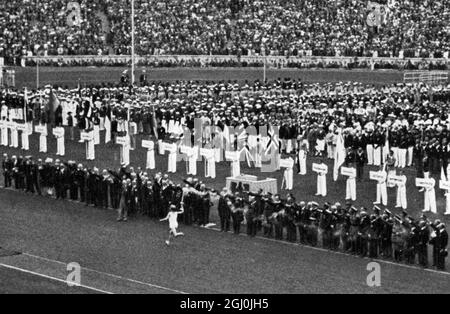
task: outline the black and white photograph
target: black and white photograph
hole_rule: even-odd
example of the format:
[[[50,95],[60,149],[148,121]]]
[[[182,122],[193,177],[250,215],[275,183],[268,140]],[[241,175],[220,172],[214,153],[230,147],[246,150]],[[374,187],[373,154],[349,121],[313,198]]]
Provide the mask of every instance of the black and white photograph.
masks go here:
[[[0,0],[0,294],[127,294],[164,295],[165,299],[148,299],[178,311],[211,312],[230,311],[253,312],[278,310],[277,296],[308,294],[450,294],[450,264],[448,242],[450,215],[450,1],[446,0],[41,0]]]

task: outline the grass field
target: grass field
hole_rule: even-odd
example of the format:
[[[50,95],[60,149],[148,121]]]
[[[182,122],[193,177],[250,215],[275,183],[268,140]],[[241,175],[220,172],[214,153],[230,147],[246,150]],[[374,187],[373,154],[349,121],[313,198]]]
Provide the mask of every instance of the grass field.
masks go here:
[[[0,292],[63,293],[98,292],[119,293],[348,293],[450,293],[450,274],[377,260],[381,267],[381,287],[370,288],[366,283],[368,264],[371,260],[283,242],[222,233],[201,228],[180,226],[186,237],[178,238],[169,248],[163,243],[167,235],[167,224],[145,219],[133,219],[126,223],[117,223],[113,212],[89,207],[76,203],[32,196],[25,196],[18,192],[0,189],[0,247],[23,253],[19,255],[0,257]],[[66,264],[75,262],[81,266],[81,287],[69,288],[63,283],[67,276]]]
[[[371,71],[363,69],[359,70],[316,70],[294,69],[267,69],[267,76],[268,80],[286,77],[300,79],[305,82],[314,83],[319,82],[323,83],[345,81],[356,81],[371,84],[381,85],[402,82],[403,80],[403,72],[394,70],[387,70]],[[215,69],[207,68],[146,68],[148,80],[163,81],[188,80],[210,81],[227,80],[236,80],[240,82],[247,80],[252,81],[258,79],[263,80],[263,68],[219,68]],[[128,68],[114,67],[106,67],[102,68],[92,67],[70,67],[64,68],[44,67],[39,69],[39,78],[40,86],[48,84],[56,84],[62,86],[76,87],[79,81],[82,85],[110,83],[117,83],[120,79],[121,73]],[[16,86],[19,88],[26,86],[30,88],[36,88],[36,68],[22,68],[16,67]],[[142,68],[136,70],[136,77],[139,78]]]

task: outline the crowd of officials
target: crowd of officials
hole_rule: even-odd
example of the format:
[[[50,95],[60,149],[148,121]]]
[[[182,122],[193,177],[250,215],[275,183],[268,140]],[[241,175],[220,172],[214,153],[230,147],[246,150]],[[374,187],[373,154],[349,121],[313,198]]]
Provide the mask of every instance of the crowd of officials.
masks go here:
[[[89,169],[72,161],[35,160],[30,156],[9,156],[4,153],[2,163],[5,188],[12,188],[29,193],[82,202],[89,206],[107,209],[114,209],[118,211],[118,221],[127,221],[129,215],[142,214],[156,219],[165,217],[171,206],[185,209],[180,219],[187,225],[209,226],[211,207],[217,207],[221,231],[227,232],[231,230],[236,234],[240,234],[242,225],[246,226],[246,233],[253,237],[257,235],[312,246],[319,246],[331,250],[339,250],[364,257],[392,259],[396,262],[402,262],[444,270],[447,256],[448,235],[445,224],[439,220],[431,221],[424,215],[416,219],[408,215],[404,210],[402,216],[394,214],[387,209],[383,211],[376,206],[371,210],[364,208],[357,208],[349,201],[345,205],[325,203],[321,206],[315,202],[297,202],[292,194],[288,194],[284,200],[278,195],[248,192],[239,184],[233,192],[226,189],[220,192],[208,188],[196,178],[188,177],[181,185],[171,181],[168,175],[158,173],[153,176],[139,168],[122,167],[118,170],[105,169],[101,171],[97,168]],[[432,263],[429,265],[429,249],[431,245]],[[217,205],[213,202],[218,199]]]

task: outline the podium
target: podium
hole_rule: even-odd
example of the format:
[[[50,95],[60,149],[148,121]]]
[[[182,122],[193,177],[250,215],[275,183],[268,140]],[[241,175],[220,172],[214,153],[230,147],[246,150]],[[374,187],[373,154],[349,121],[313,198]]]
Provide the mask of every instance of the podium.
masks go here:
[[[235,177],[228,177],[226,180],[226,185],[227,189],[233,193],[240,189],[239,187],[241,186],[243,191],[252,192],[257,193],[261,188],[264,194],[270,193],[277,194],[277,180],[273,178],[268,178],[264,180],[260,180],[255,176],[245,175]]]

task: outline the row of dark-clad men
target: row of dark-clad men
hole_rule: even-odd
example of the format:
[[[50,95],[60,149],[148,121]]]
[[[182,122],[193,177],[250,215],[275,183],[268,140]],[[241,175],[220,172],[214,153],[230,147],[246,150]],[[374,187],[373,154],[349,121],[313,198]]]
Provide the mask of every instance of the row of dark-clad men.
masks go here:
[[[242,221],[246,220],[246,231],[249,236],[256,236],[260,231],[266,237],[295,242],[311,246],[321,246],[326,249],[343,251],[364,257],[392,259],[397,262],[404,262],[412,264],[417,262],[424,267],[429,267],[428,246],[432,245],[432,266],[441,269],[445,269],[445,260],[447,255],[448,235],[445,224],[438,220],[431,222],[424,216],[414,220],[404,211],[402,217],[387,210],[383,211],[375,206],[371,215],[366,208],[356,209],[350,201],[344,206],[338,203],[333,205],[326,203],[322,206],[314,202],[297,202],[291,193],[284,201],[279,195],[264,195],[261,190],[259,193],[238,192],[231,194],[225,189],[220,196],[218,207],[222,231],[229,231],[231,223],[234,232],[239,234]]]
[[[100,172],[97,168],[89,169],[72,161],[64,162],[48,158],[44,160],[39,159],[35,161],[33,157],[10,156],[3,154],[2,169],[5,187],[10,187],[30,193],[47,196],[53,196],[59,199],[67,199],[75,201],[80,201],[89,205],[107,209],[110,208],[119,210],[119,220],[126,221],[129,215],[138,213],[157,218],[165,217],[171,204],[180,204],[183,196],[183,187],[179,184],[174,184],[167,175],[158,173],[151,177],[140,168],[134,169],[123,166],[118,170],[106,169]],[[196,223],[200,225],[205,225],[209,223],[209,213],[211,205],[210,195],[214,191],[207,191],[205,185],[195,178],[191,184],[201,192],[190,197],[192,206],[186,211],[184,221],[188,224]]]
[[[239,185],[233,194],[225,189],[219,194],[218,209],[221,231],[228,231],[232,228],[234,233],[238,234],[245,220],[246,232],[249,236],[255,236],[259,233],[267,237],[314,246],[321,246],[327,249],[345,251],[353,254],[375,258],[381,257],[399,262],[404,261],[412,264],[417,262],[424,267],[429,267],[428,246],[432,245],[433,265],[439,269],[445,269],[445,260],[447,255],[448,235],[444,223],[438,220],[431,222],[424,216],[414,219],[404,212],[402,217],[395,215],[388,210],[382,211],[376,206],[371,214],[366,208],[357,209],[350,202],[343,206],[338,203],[332,205],[327,203],[322,206],[314,202],[297,202],[290,193],[284,201],[279,195],[246,192]],[[184,182],[184,186],[171,182],[168,176],[157,173],[153,178],[140,169],[121,167],[118,171],[108,170],[88,169],[73,162],[64,163],[58,160],[54,162],[50,159],[34,161],[32,157],[9,156],[4,154],[2,164],[5,187],[11,187],[13,182],[16,189],[32,193],[53,195],[54,190],[56,198],[78,200],[94,206],[117,209],[119,213],[118,221],[126,221],[129,214],[139,213],[157,218],[164,217],[171,205],[185,208],[181,219],[186,225],[197,224],[208,225],[213,198],[218,192],[209,189],[197,178],[187,178]]]

